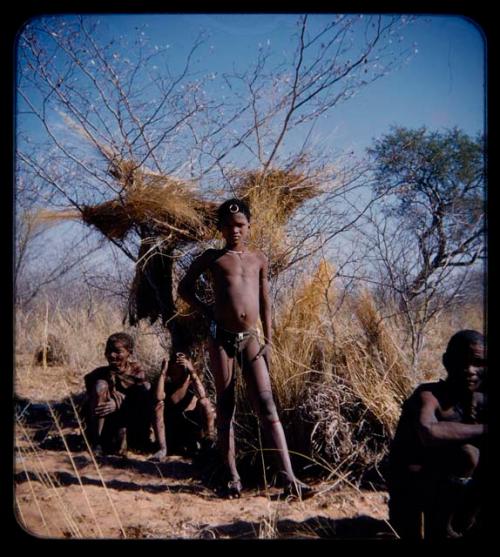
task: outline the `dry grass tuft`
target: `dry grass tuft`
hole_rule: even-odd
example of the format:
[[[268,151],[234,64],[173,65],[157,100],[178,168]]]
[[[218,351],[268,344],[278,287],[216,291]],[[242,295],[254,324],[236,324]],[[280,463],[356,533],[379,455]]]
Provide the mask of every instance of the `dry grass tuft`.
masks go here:
[[[73,210],[53,211],[43,210],[36,214],[37,222],[49,224],[65,220],[81,218],[85,224],[94,226],[110,239],[122,240],[134,226],[146,227],[150,230],[154,230],[156,235],[163,237],[163,241],[176,246],[181,241],[198,241],[206,239],[211,236],[211,228],[215,204],[199,199],[191,185],[175,178],[141,170],[133,161],[122,159],[113,159],[107,172],[118,181],[120,193],[115,198],[96,205],[83,205],[81,211]]]
[[[176,240],[183,239],[199,240],[209,235],[209,231],[207,227],[210,207],[204,202],[197,199],[188,185],[172,178],[142,175],[137,171],[133,184],[127,187],[119,198],[96,205],[83,207],[82,218],[85,223],[95,226],[108,237],[116,239],[122,239],[134,225],[148,226],[156,230],[161,234]]]
[[[50,366],[63,365],[69,363],[69,360],[67,352],[62,342],[54,334],[48,334],[46,339],[37,347],[34,357],[35,364],[46,366]]]

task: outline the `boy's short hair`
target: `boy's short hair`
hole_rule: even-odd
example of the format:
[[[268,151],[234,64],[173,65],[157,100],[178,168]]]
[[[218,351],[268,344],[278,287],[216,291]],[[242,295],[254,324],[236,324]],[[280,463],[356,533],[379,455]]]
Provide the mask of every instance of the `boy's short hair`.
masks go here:
[[[126,349],[131,353],[134,349],[134,344],[135,346],[134,339],[130,335],[124,332],[118,332],[109,336],[106,343],[106,350],[111,347],[111,345],[117,342],[121,342]]]
[[[236,198],[231,198],[220,205],[217,211],[217,228],[220,229],[226,217],[230,216],[232,214],[241,213],[245,215],[250,223],[251,215],[250,208],[246,202],[240,199]]]

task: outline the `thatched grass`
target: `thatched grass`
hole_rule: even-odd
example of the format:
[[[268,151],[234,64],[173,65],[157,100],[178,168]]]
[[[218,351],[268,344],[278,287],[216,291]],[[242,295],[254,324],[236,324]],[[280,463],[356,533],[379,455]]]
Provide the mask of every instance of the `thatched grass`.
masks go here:
[[[176,245],[183,240],[199,241],[209,236],[213,216],[214,204],[200,199],[194,189],[193,185],[170,176],[157,174],[140,169],[134,161],[123,159],[115,159],[109,164],[108,172],[117,181],[116,192],[113,198],[95,205],[84,205],[78,210],[62,210],[58,211],[42,210],[36,216],[37,222],[48,224],[80,218],[84,223],[95,227],[110,239],[121,240],[135,227],[145,227],[171,245]]]
[[[290,247],[286,228],[290,218],[305,202],[318,196],[321,192],[320,176],[309,175],[300,169],[299,161],[297,164],[288,169],[271,169],[264,173],[260,171],[251,171],[235,173],[233,179],[235,183],[234,190],[236,195],[246,200],[250,207],[253,215],[252,225],[250,230],[249,245],[262,251],[269,257],[271,274],[275,275],[285,268],[289,258]]]
[[[198,239],[202,238],[207,235],[205,204],[197,200],[187,185],[175,180],[164,178],[139,183],[125,190],[120,198],[105,202],[99,205],[84,207],[82,213],[83,221],[96,227],[108,237],[118,239],[122,239],[134,225],[147,225],[158,230],[168,237]]]

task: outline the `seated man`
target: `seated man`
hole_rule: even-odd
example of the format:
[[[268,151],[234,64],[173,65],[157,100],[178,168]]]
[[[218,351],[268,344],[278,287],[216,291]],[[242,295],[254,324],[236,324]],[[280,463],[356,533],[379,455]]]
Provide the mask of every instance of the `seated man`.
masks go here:
[[[109,365],[97,368],[84,377],[87,395],[87,429],[91,446],[95,454],[99,455],[103,452],[116,452],[126,457],[128,445],[138,449],[148,450],[151,419],[151,386],[139,364],[132,360],[134,345],[132,337],[126,333],[120,332],[111,335],[106,341],[105,356]]]
[[[153,456],[152,459],[164,460],[167,454],[167,438],[169,453],[193,449],[193,443],[198,443],[205,448],[211,447],[214,442],[215,432],[215,412],[212,404],[206,395],[205,389],[190,360],[183,352],[173,352],[168,362],[168,365],[164,359],[156,390],[156,401],[154,423],[154,427],[159,449]]]
[[[485,391],[486,375],[484,336],[475,331],[463,330],[453,335],[442,358],[447,374],[446,380],[420,385],[404,404],[401,416],[390,453],[388,486],[389,490],[389,520],[400,537],[406,539],[434,539],[460,537],[473,531],[480,509],[480,495],[483,490],[487,427],[486,423],[487,396]]]

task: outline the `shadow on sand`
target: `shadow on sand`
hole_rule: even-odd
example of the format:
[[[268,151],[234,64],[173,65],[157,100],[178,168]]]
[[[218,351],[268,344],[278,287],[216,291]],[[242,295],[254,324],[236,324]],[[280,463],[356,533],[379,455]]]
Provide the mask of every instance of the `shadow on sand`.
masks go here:
[[[384,521],[362,515],[356,518],[336,519],[327,518],[322,516],[313,517],[301,522],[288,519],[280,520],[272,525],[273,537],[285,539],[390,539],[394,537],[390,528]],[[202,530],[213,538],[228,537],[234,539],[254,539],[260,536],[265,537],[265,524],[256,522],[239,521],[232,523],[213,527],[205,526]]]

